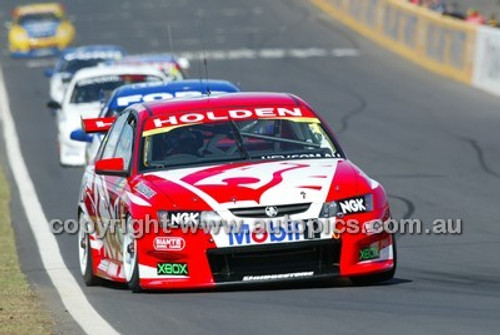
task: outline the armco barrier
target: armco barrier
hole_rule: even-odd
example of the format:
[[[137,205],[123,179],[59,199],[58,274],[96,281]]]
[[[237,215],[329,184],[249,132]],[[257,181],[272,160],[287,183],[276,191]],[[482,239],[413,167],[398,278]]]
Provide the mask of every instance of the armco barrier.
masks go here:
[[[311,0],[311,2],[338,21],[361,34],[373,40],[387,48],[432,71],[468,84],[472,84],[475,57],[477,53],[475,44],[478,28],[459,20],[451,18],[411,4],[403,0]],[[500,76],[500,67],[495,75]],[[500,53],[500,49],[498,47],[495,52]],[[500,39],[496,46],[500,47]]]

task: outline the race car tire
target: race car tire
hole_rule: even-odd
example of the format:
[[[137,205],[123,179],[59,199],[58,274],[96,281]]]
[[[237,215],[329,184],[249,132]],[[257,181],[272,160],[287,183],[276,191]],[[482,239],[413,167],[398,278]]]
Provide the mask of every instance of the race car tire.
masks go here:
[[[132,224],[133,222],[131,217],[129,214],[126,221],[126,228],[124,232],[123,239],[123,269],[127,283],[132,292],[136,293],[141,291],[140,283],[139,279],[138,260],[138,256],[137,241],[134,235],[134,232]]]
[[[84,215],[80,213],[79,218],[79,230],[78,234],[79,254],[79,259],[80,271],[82,275],[84,282],[86,286],[94,286],[98,285],[102,282],[101,278],[94,275],[93,270],[93,259],[91,250],[90,245],[90,239],[89,235],[84,228],[86,222],[84,219]]]
[[[390,270],[385,272],[368,275],[362,276],[355,276],[349,277],[352,283],[357,286],[365,286],[379,283],[391,280],[394,276],[396,271],[397,265],[397,254],[396,241],[395,234],[392,234],[393,246],[393,256],[394,266]]]

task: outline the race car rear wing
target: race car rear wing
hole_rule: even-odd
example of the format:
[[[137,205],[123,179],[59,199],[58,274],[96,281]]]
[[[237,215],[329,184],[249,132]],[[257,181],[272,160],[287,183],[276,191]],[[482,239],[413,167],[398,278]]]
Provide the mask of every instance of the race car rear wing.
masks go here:
[[[114,117],[105,117],[101,118],[96,118],[82,119],[82,128],[86,134],[94,133],[105,133],[110,129],[114,122],[116,118]]]

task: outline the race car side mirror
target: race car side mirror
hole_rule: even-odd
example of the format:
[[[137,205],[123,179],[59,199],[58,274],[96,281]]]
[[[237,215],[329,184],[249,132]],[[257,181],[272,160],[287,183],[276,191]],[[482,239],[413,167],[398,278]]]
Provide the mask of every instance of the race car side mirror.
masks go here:
[[[52,68],[46,68],[44,71],[44,73],[45,77],[50,78],[52,77],[54,73],[54,69]]]
[[[47,103],[47,107],[50,109],[55,109],[53,110],[60,109],[61,109],[61,104],[53,100],[51,100]]]
[[[93,138],[92,135],[90,135],[86,133],[81,129],[77,129],[77,130],[72,131],[70,135],[70,139],[73,140],[81,142],[88,142],[88,143],[92,142]]]
[[[124,162],[124,158],[107,158],[96,161],[95,166],[95,170],[96,174],[121,176],[125,176],[129,173],[125,169]]]

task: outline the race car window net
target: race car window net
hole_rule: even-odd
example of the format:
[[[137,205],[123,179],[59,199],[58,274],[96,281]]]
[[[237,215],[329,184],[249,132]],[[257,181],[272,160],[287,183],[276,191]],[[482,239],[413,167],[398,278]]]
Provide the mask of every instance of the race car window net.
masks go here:
[[[339,151],[319,122],[306,122],[302,119],[256,119],[248,121],[229,121],[216,123],[194,124],[173,127],[169,130],[161,133],[143,137],[142,160],[141,169],[153,169],[247,160],[296,159],[309,159],[342,157]]]
[[[70,98],[70,103],[75,104],[96,102],[100,101],[103,94],[105,95],[121,85],[145,82],[154,82],[163,80],[159,77],[150,75],[138,75],[134,74],[132,75],[116,75],[104,76],[81,80],[75,85]]]

